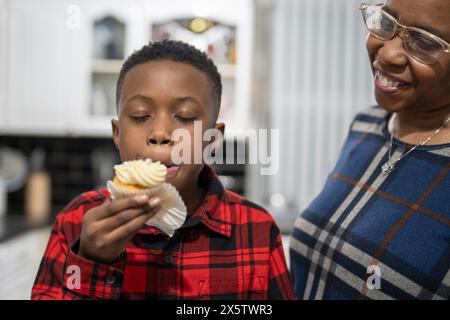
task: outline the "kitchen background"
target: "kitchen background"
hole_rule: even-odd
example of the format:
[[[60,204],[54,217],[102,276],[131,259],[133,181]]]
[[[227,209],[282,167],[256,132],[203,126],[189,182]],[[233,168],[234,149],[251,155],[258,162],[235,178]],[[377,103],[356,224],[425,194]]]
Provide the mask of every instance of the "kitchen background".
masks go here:
[[[277,174],[266,176],[260,174],[261,165],[244,163],[249,155],[233,155],[236,165],[215,165],[225,186],[264,206],[272,213],[281,229],[285,246],[295,218],[319,191],[336,160],[353,115],[359,110],[373,104],[371,76],[365,46],[366,33],[358,8],[360,0],[134,0],[130,1],[84,0],[0,0],[0,299],[27,299],[49,234],[49,227],[58,211],[79,193],[103,186],[113,174],[113,166],[119,159],[111,139],[110,119],[115,117],[115,84],[123,59],[148,42],[165,38],[184,40],[207,52],[218,66],[224,86],[220,118],[227,124],[226,141],[238,147],[252,148],[242,129],[279,129],[279,169]]]

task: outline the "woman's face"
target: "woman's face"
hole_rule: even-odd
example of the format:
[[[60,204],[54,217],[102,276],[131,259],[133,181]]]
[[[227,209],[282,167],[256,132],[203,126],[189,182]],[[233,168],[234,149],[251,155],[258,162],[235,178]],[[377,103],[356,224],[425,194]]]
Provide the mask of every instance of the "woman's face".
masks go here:
[[[418,112],[436,110],[450,105],[450,53],[442,53],[437,61],[432,64],[423,64],[412,57],[404,50],[403,41],[398,35],[391,40],[383,41],[369,35],[366,43],[375,79],[375,97],[379,105],[390,112],[397,112],[406,110]],[[382,8],[395,17],[400,24],[426,30],[450,43],[450,0],[388,0]]]

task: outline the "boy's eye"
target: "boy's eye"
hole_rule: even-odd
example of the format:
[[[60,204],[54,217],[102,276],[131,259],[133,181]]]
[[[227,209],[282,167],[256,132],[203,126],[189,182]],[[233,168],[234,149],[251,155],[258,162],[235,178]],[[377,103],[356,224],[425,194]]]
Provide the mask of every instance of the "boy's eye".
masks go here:
[[[175,118],[179,121],[183,123],[190,123],[194,121],[195,119],[196,121],[196,117],[190,117],[186,116],[176,115]]]
[[[130,117],[132,121],[136,122],[137,123],[142,123],[146,121],[152,117],[149,115],[143,115],[135,116],[131,115]]]

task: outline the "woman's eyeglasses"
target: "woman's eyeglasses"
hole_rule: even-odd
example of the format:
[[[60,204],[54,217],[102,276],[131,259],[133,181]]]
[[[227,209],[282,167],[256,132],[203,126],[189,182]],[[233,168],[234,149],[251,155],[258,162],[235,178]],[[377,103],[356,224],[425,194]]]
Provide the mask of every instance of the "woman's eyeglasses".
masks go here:
[[[402,38],[404,47],[408,54],[417,60],[425,64],[433,64],[444,53],[450,53],[450,44],[438,37],[424,30],[418,28],[401,25],[394,17],[382,9],[383,4],[372,5],[363,3],[359,6],[366,26],[371,35],[383,41],[387,41],[398,35]]]

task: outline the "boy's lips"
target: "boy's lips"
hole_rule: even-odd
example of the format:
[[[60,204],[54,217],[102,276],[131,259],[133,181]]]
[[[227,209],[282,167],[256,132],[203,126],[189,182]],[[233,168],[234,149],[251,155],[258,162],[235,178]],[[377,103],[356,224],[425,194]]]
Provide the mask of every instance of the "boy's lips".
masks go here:
[[[147,157],[150,159],[154,162],[160,161],[161,163],[162,164],[166,166],[167,170],[166,176],[166,180],[175,178],[181,165],[177,165],[173,164],[174,163],[169,160],[165,161],[160,159]]]
[[[168,166],[167,169],[166,180],[172,179],[176,177],[179,169],[181,167],[172,165],[173,166]]]

